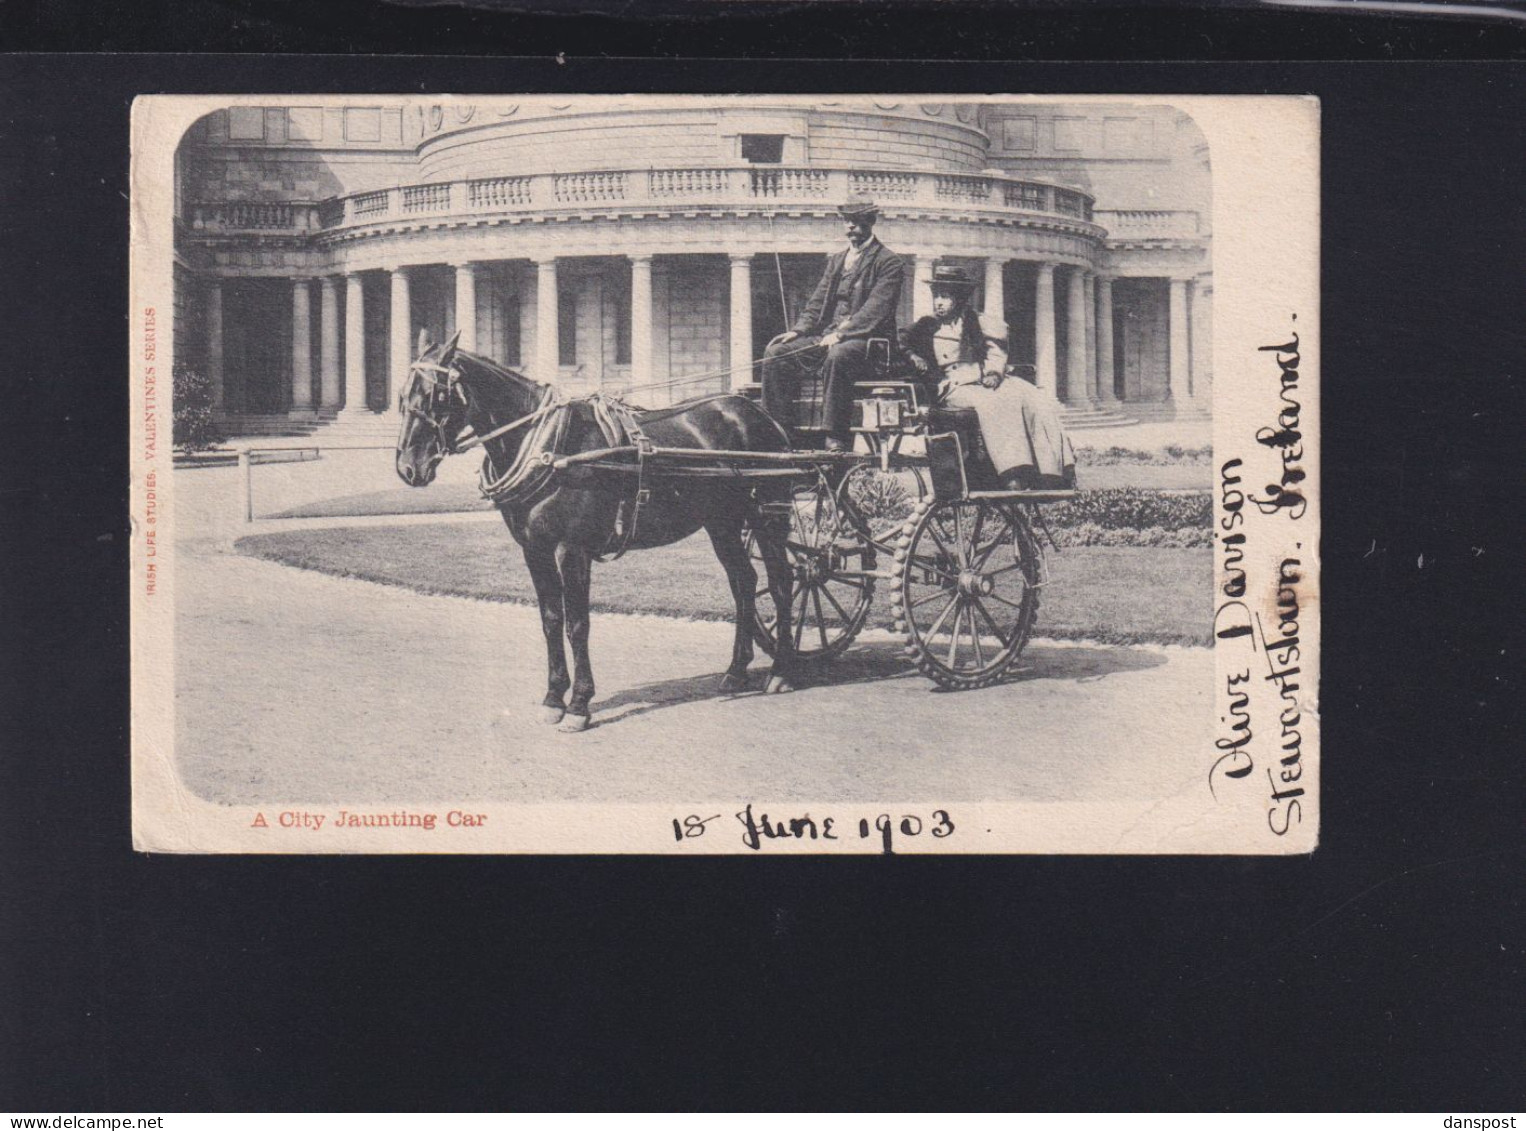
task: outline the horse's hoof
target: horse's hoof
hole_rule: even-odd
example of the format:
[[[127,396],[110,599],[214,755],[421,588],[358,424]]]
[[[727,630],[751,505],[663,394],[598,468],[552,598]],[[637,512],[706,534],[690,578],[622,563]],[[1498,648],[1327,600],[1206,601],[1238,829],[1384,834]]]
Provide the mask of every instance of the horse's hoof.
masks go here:
[[[542,706],[540,709],[540,717],[542,722],[547,725],[555,725],[562,722],[566,711],[562,708],[556,707]]]
[[[745,690],[748,685],[748,680],[745,672],[740,674],[726,673],[720,682],[720,690],[724,693],[735,693]]]
[[[771,675],[768,681],[766,694],[780,694],[795,691],[795,686],[788,676],[777,675]]]
[[[585,715],[567,714],[558,726],[559,731],[565,733],[579,733],[585,731],[590,726],[590,716]]]

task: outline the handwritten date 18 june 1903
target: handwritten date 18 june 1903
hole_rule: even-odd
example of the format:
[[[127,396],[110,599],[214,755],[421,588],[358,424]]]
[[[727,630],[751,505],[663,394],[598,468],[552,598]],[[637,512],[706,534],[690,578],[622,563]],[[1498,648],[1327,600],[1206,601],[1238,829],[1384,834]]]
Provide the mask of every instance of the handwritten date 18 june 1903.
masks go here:
[[[877,840],[884,854],[892,854],[897,841],[927,835],[940,840],[953,835],[956,825],[947,810],[935,808],[930,815],[881,813],[873,817],[850,818],[842,823],[834,816],[813,817],[809,814],[774,818],[765,812],[755,813],[749,802],[743,810],[733,815],[741,828],[742,841],[747,848],[757,852],[772,841],[830,841]],[[678,843],[702,838],[721,815],[688,814],[671,820],[673,836]]]

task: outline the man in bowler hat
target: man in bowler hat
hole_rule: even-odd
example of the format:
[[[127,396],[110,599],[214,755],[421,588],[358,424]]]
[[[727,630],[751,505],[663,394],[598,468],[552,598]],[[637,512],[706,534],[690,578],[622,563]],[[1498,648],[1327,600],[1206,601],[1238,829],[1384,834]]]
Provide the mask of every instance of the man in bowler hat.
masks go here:
[[[850,200],[837,210],[844,221],[847,247],[831,256],[821,279],[793,327],[768,343],[762,366],[763,403],[766,410],[793,435],[795,424],[795,396],[801,380],[819,375],[824,381],[824,407],[828,450],[842,451],[851,448],[851,419],[855,381],[873,379],[868,357],[869,338],[897,339],[897,313],[903,277],[903,262],[873,235],[878,209],[870,200]]]

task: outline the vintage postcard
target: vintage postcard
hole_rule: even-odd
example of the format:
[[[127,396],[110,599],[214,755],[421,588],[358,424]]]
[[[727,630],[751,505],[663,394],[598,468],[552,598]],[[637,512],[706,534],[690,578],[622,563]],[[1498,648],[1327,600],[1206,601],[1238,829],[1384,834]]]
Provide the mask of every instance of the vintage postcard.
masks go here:
[[[978,96],[150,96],[134,105],[132,149],[132,594],[134,839],[141,851],[225,853],[880,853],[1293,854],[1314,851],[1319,833],[1319,104],[1309,97],[1040,96]]]

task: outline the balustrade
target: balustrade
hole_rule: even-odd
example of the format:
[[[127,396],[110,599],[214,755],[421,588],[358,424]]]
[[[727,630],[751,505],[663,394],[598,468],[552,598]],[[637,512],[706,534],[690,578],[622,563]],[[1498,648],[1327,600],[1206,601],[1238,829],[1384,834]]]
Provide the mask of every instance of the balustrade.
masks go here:
[[[990,196],[991,181],[983,177],[939,174],[935,176],[936,195],[939,200],[951,200],[975,203],[984,203]]]
[[[1098,210],[1095,214],[1096,222],[1106,228],[1110,236],[1117,238],[1144,237],[1169,238],[1191,238],[1199,233],[1199,218],[1197,212],[1180,210],[1132,210]]]
[[[652,170],[649,175],[650,191],[653,197],[692,197],[726,194],[729,189],[729,171],[724,169],[704,168],[688,169]]]
[[[385,190],[354,195],[350,199],[352,216],[358,220],[384,215],[389,211],[389,193]]]
[[[471,209],[501,209],[532,204],[531,178],[527,176],[517,176],[469,181],[468,204]]]
[[[450,183],[403,187],[402,192],[402,209],[405,214],[411,214],[448,211],[450,206]]]
[[[1061,189],[1055,189],[1054,210],[1058,213],[1079,218],[1087,219],[1091,204],[1083,194],[1069,190]]]
[[[828,174],[826,170],[766,167],[752,169],[750,180],[751,196],[759,198],[817,198],[826,196],[828,192]]]
[[[931,208],[957,206],[1018,209],[1085,220],[1092,219],[1092,199],[1083,192],[998,175],[947,173],[885,169],[835,169],[748,165],[531,174],[432,183],[369,191],[317,203],[239,202],[204,203],[190,206],[195,229],[277,231],[329,230],[386,218],[497,212],[563,206],[667,206],[690,201],[743,207],[804,205],[817,208],[834,205],[844,195],[868,196],[884,204]],[[1124,210],[1101,213],[1098,221],[1113,234],[1175,235],[1196,232],[1196,214],[1176,211]]]
[[[556,175],[554,181],[554,196],[558,203],[593,203],[616,202],[625,199],[626,177],[625,172],[589,172]]]
[[[1049,186],[1029,183],[1004,184],[1004,203],[1010,207],[1036,211],[1047,211],[1051,208]]]

